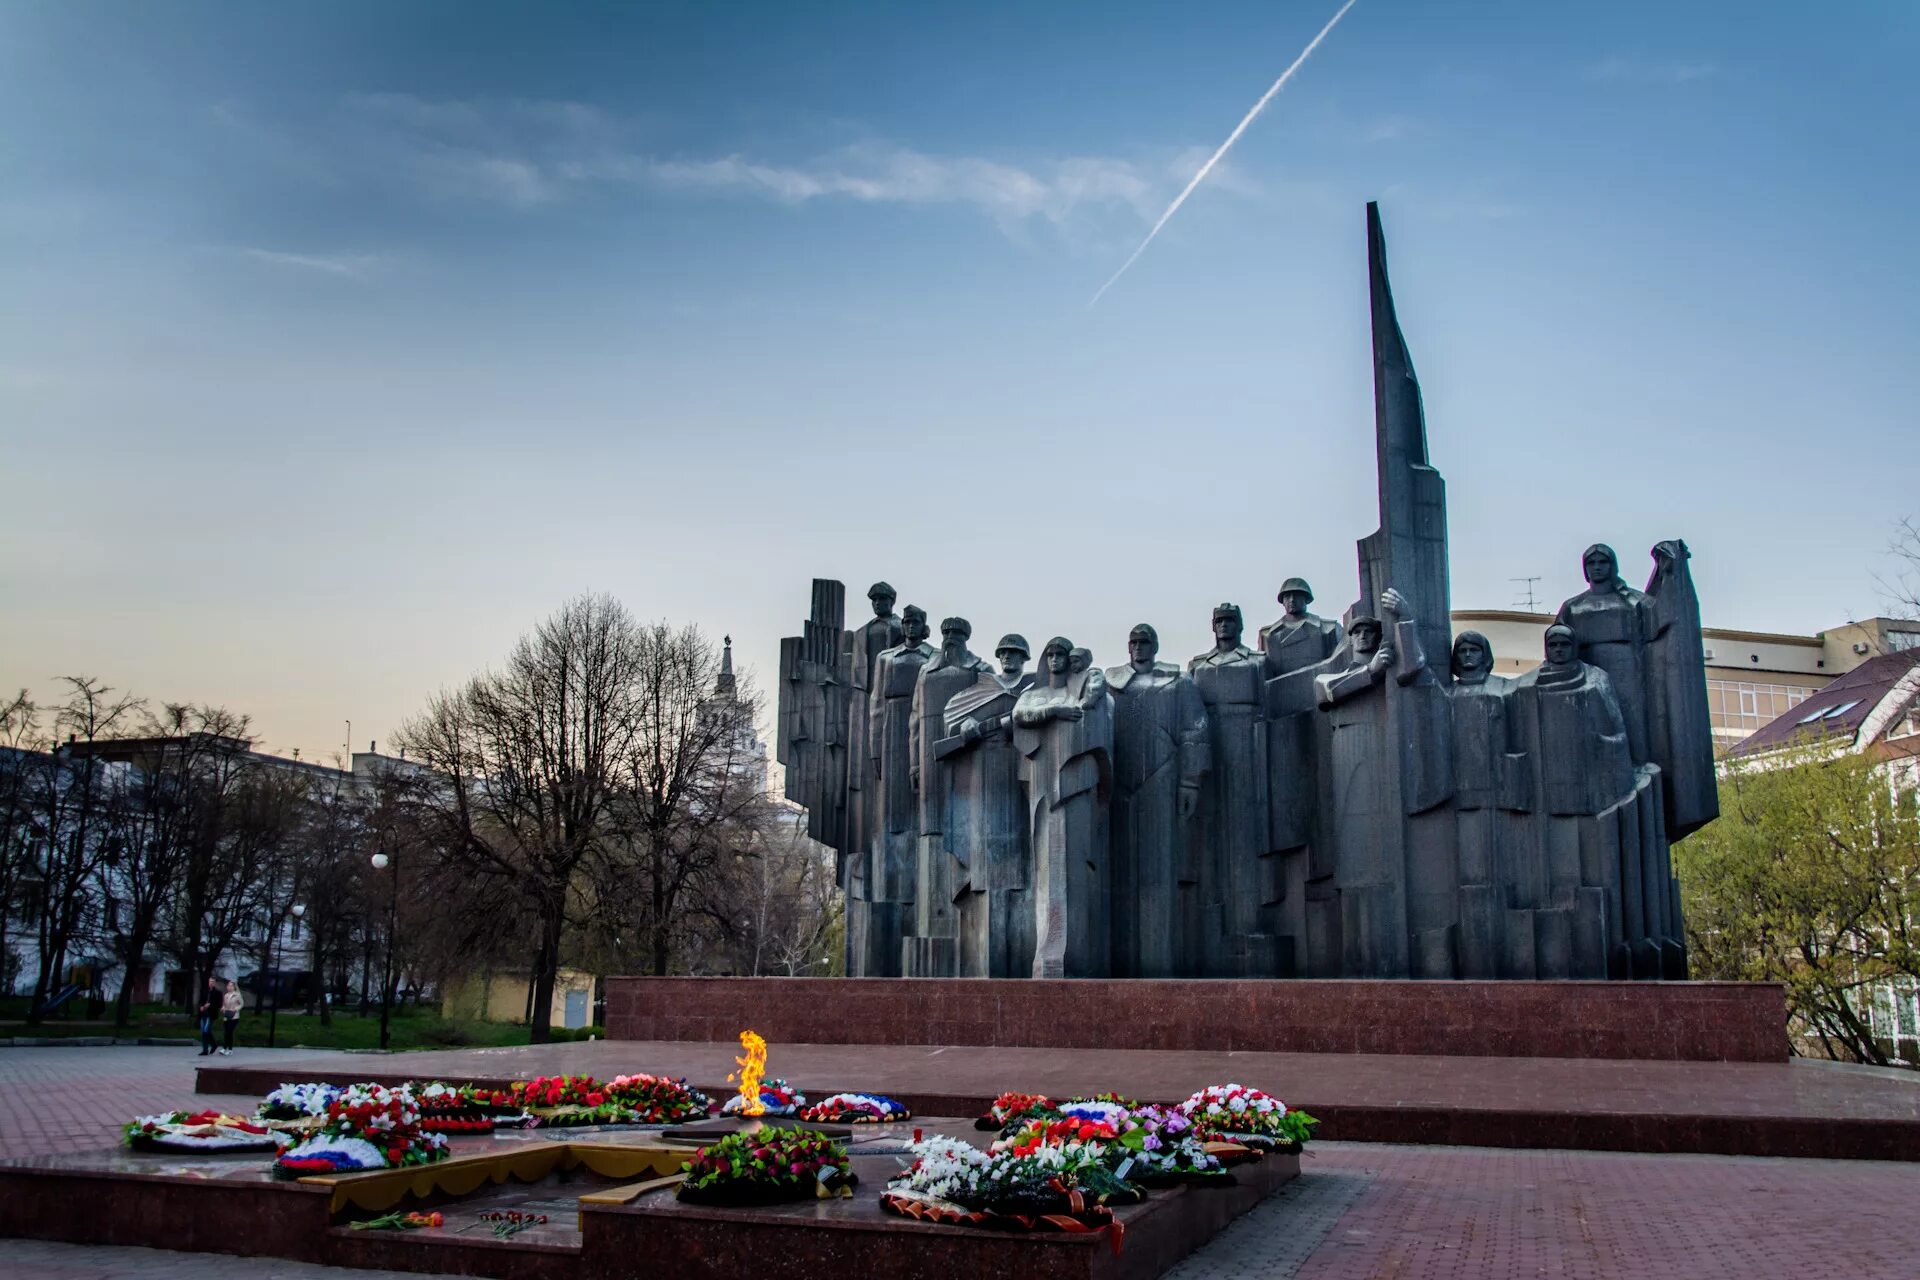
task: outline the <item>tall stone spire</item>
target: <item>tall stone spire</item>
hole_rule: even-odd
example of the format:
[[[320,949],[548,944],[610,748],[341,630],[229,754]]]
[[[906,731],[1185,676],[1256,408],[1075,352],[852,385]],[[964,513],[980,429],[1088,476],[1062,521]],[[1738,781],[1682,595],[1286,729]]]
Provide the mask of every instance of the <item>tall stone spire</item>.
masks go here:
[[[732,699],[736,694],[736,680],[733,667],[733,660],[730,634],[723,637],[723,652],[720,671],[717,678],[714,693],[716,697]]]
[[[1391,586],[1409,601],[1430,661],[1449,652],[1451,618],[1445,482],[1429,462],[1421,392],[1395,310],[1388,277],[1384,236],[1377,203],[1367,203],[1370,304],[1373,350],[1380,529],[1359,543],[1362,613],[1378,615],[1380,594]]]

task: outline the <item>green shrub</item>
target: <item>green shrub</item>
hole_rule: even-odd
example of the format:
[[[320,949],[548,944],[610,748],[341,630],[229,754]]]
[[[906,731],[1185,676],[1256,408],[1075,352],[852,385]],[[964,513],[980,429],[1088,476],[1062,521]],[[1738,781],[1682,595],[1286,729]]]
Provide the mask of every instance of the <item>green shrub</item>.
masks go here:
[[[454,1047],[474,1045],[480,1041],[472,1027],[465,1020],[440,1018],[422,1022],[415,1030],[420,1042],[440,1046]]]

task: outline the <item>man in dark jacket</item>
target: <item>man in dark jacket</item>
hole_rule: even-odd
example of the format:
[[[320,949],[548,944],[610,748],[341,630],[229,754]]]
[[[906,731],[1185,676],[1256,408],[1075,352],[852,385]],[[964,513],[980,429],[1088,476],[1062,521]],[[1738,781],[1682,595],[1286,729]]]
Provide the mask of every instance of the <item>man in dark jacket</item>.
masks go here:
[[[199,1029],[201,1040],[201,1051],[199,1056],[209,1056],[215,1053],[214,1024],[221,1005],[222,997],[217,980],[209,975],[198,1011]]]

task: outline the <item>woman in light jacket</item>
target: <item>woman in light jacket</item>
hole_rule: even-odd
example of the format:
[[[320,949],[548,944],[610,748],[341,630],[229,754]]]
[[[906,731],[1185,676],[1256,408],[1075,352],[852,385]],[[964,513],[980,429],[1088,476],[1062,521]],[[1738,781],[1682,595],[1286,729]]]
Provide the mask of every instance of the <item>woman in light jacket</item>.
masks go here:
[[[219,1052],[224,1055],[231,1055],[236,1027],[243,1005],[243,998],[236,982],[229,980],[221,1005],[221,1010],[224,1027],[224,1046]]]

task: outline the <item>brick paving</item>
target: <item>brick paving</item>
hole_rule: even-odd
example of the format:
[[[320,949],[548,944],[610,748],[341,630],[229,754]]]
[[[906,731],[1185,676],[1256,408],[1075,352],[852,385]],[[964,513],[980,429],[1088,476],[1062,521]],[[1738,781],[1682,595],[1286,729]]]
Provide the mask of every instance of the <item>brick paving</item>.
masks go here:
[[[285,1260],[174,1252],[130,1247],[97,1248],[38,1241],[0,1240],[0,1277],[32,1277],[36,1280],[418,1280],[418,1273],[343,1269]]]
[[[258,1096],[194,1094],[194,1067],[213,1060],[198,1057],[196,1048],[133,1046],[65,1047],[0,1048],[0,1156],[35,1155],[114,1144],[120,1126],[138,1116],[180,1109],[222,1108],[252,1112]],[[273,1066],[303,1064],[319,1055],[312,1051],[239,1049],[218,1061]]]
[[[1178,1279],[1373,1280],[1407,1277],[1658,1277],[1662,1280],[1743,1280],[1908,1277],[1920,1272],[1920,1164],[1321,1143],[1304,1163],[1304,1176],[1222,1234],[1178,1270]],[[252,1100],[192,1094],[193,1052],[162,1048],[0,1049],[0,1154],[110,1144],[121,1116],[193,1103],[250,1104]],[[0,1275],[48,1279],[268,1276],[296,1280],[347,1280],[393,1274],[346,1271],[291,1263],[0,1240]],[[272,1063],[292,1065],[300,1054],[283,1050]]]

